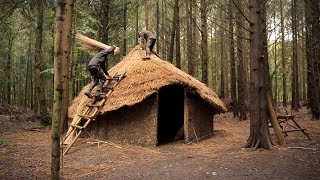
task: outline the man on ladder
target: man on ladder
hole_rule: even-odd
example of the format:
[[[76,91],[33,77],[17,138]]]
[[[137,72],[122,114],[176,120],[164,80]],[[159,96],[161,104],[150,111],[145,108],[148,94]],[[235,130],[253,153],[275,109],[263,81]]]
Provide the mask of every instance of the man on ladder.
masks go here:
[[[109,75],[106,69],[105,64],[107,60],[107,57],[108,55],[114,53],[112,54],[116,55],[120,53],[120,48],[115,46],[111,46],[110,48],[106,49],[103,50],[96,54],[90,61],[88,65],[88,70],[93,78],[93,80],[89,86],[88,90],[84,93],[88,98],[92,99],[93,97],[91,94],[92,89],[97,85],[98,85],[97,88],[95,95],[97,97],[101,94],[102,94],[103,85],[109,77]]]
[[[159,55],[154,51],[153,52],[153,48],[155,44],[157,39],[156,39],[155,35],[151,32],[147,30],[143,30],[138,33],[138,37],[140,40],[140,44],[142,49],[146,49],[146,56],[142,59],[150,59],[151,52],[157,56]]]

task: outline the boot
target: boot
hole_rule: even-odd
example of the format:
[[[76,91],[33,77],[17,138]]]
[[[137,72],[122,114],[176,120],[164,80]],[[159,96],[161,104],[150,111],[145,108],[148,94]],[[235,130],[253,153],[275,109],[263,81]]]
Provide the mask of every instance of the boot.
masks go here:
[[[150,53],[146,53],[146,56],[142,59],[150,59]]]
[[[97,97],[101,95],[104,95],[103,91],[103,87],[104,81],[100,81],[97,86],[96,91],[96,95]]]
[[[93,97],[91,94],[92,89],[98,84],[94,81],[91,83],[90,84],[88,90],[84,93],[88,98],[92,99]]]

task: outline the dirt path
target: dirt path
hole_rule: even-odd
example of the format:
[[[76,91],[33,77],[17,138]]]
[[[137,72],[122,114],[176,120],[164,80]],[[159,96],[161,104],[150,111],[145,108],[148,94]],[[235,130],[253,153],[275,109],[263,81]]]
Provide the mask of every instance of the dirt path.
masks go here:
[[[291,133],[286,139],[288,144],[281,147],[274,147],[271,151],[263,150],[254,151],[242,148],[245,143],[249,133],[249,121],[241,122],[231,118],[229,113],[215,118],[215,136],[198,143],[185,144],[181,142],[165,145],[155,148],[126,145],[115,146],[106,144],[94,144],[82,139],[76,142],[75,146],[71,149],[69,154],[63,157],[62,175],[64,179],[166,179],[320,179],[320,122],[310,120],[308,115],[300,116],[298,120],[301,126],[306,127],[314,141],[308,141],[306,137],[300,132]],[[48,179],[50,175],[51,131],[42,129],[22,130],[16,132],[1,132],[0,140],[4,140],[5,144],[0,150],[0,179]]]

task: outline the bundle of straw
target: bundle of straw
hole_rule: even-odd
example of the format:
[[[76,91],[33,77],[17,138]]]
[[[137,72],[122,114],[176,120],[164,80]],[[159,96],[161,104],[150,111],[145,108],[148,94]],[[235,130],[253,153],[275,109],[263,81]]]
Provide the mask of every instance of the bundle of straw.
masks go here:
[[[81,45],[81,49],[83,50],[94,51],[98,51],[104,49],[110,48],[111,47],[107,45],[98,41],[92,39],[79,33],[77,33],[76,36],[77,39],[79,44]]]

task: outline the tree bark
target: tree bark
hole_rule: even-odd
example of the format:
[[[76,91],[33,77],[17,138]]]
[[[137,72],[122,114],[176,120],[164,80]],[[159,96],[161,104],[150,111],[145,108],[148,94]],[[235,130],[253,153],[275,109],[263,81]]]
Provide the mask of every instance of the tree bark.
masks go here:
[[[320,25],[318,20],[320,15],[319,12],[319,7],[313,5],[319,3],[319,0],[312,0],[310,1],[305,1],[306,25],[306,49],[307,67],[308,75],[307,73],[308,89],[308,102],[311,110],[312,118],[318,120],[320,119],[320,87],[319,82],[320,72],[319,68],[320,68],[319,60],[320,58],[320,49],[319,45],[320,41]]]
[[[192,17],[192,26],[193,32],[192,30],[193,46],[193,52],[194,56],[193,57],[194,75],[193,77],[198,78],[198,65],[199,67],[198,58],[198,45],[197,41],[198,39],[197,16],[199,12],[197,11],[198,3],[197,5],[197,0],[189,0],[192,1],[192,6],[194,7]]]
[[[180,34],[180,17],[179,12],[180,14],[179,5],[179,0],[175,0],[175,4],[176,18],[176,30],[175,28],[176,34],[175,32],[176,38],[175,36],[176,44],[176,67],[180,69],[181,69],[181,52],[180,47],[181,49],[180,37],[181,39]]]
[[[136,0],[135,9],[136,7],[135,12],[135,45],[138,45],[138,39],[139,25],[139,2],[137,1]]]
[[[12,80],[11,73],[11,66],[12,56],[13,40],[13,36],[12,32],[9,32],[8,42],[7,63],[6,69],[4,70],[7,78],[6,87],[6,102],[7,104],[11,104],[11,84]]]
[[[148,31],[149,29],[149,13],[150,15],[149,10],[150,12],[149,5],[149,0],[143,0],[145,1],[144,8],[145,12],[144,10],[145,14],[145,27]]]
[[[110,0],[101,0],[102,5],[101,22],[102,26],[101,33],[101,42],[105,44],[108,44],[109,38],[109,17],[110,11],[109,13],[110,8],[109,6]],[[106,69],[108,69],[109,63],[107,60],[105,64]]]
[[[178,2],[180,1],[176,0],[175,1],[175,3],[173,9],[174,11],[172,19],[172,25],[170,41],[170,48],[168,54],[168,61],[171,63],[173,63],[174,47],[176,34],[177,30],[176,31],[177,27],[177,16]]]
[[[208,42],[207,17],[207,0],[201,0],[200,2],[201,20],[201,53],[202,71],[202,82],[207,85],[208,85]]]
[[[291,92],[292,96],[291,107],[294,111],[298,111],[299,109],[299,89],[298,68],[298,64],[297,45],[297,9],[296,0],[292,0],[292,94]]]
[[[226,81],[227,80],[225,80],[227,76],[226,65],[225,53],[224,48],[225,50],[225,46],[224,35],[225,37],[224,28],[223,30],[220,26],[219,30],[220,34],[220,67],[221,71],[220,80],[220,87],[221,85],[220,92],[220,97],[223,98],[227,98],[226,93],[227,95],[227,90],[226,85],[227,87]],[[223,12],[221,9],[220,14],[220,18],[223,19]]]
[[[194,64],[194,59],[195,61],[194,55],[193,42],[194,44],[193,35],[193,31],[192,27],[193,21],[192,22],[193,7],[192,2],[191,0],[187,2],[187,12],[186,17],[188,18],[187,21],[187,41],[187,50],[188,68],[188,74],[189,74],[194,77],[195,77]]]
[[[70,60],[71,48],[71,42],[72,28],[71,30],[73,12],[74,4],[73,0],[66,0],[65,9],[65,14],[63,27],[64,29],[62,39],[62,52],[63,50],[62,59],[62,92],[63,92],[62,96],[61,113],[60,128],[60,132],[63,133],[67,128],[67,117],[69,102],[69,92],[70,72],[70,66],[71,58]]]
[[[251,33],[250,38],[250,92],[250,135],[248,139],[247,143],[245,147],[250,148],[258,148],[271,149],[272,147],[268,125],[267,102],[267,93],[268,89],[267,84],[267,70],[265,66],[267,64],[267,44],[264,38],[260,38],[266,36],[266,15],[265,11],[266,5],[266,0],[249,0],[249,8],[250,29]]]
[[[124,8],[123,9],[123,29],[124,33],[123,37],[123,41],[122,56],[125,56],[127,52],[127,18],[128,4],[127,0],[122,0],[124,1],[123,4]]]
[[[37,98],[39,103],[40,116],[40,120],[41,124],[46,125],[52,124],[51,123],[51,118],[48,111],[47,106],[47,102],[45,92],[44,78],[41,72],[43,71],[43,59],[42,54],[43,34],[43,12],[44,14],[43,5],[43,1],[41,0],[36,2],[37,10],[37,23],[36,32],[35,53],[35,77],[36,81],[35,82],[37,94]]]
[[[283,102],[283,106],[286,107],[287,105],[288,94],[287,85],[287,65],[286,56],[285,37],[284,31],[285,29],[284,23],[283,8],[283,0],[281,0],[280,3],[281,28],[281,46],[282,50],[281,50],[282,68],[282,82],[283,90],[282,88],[283,94],[283,98],[282,96]]]
[[[76,2],[74,2],[73,14],[74,14],[72,18],[72,38],[71,42],[72,46],[71,51],[71,55],[70,72],[70,83],[71,87],[70,89],[71,93],[69,93],[71,97],[69,98],[73,99],[76,95],[75,80],[75,71],[77,66],[76,59],[77,50],[75,40],[76,40],[77,18],[77,9]]]
[[[277,62],[277,31],[275,28],[274,33],[275,37],[274,46],[274,104],[276,108],[278,105],[278,76],[277,72],[278,67]],[[276,13],[274,10],[274,26],[277,26],[276,17]]]
[[[244,54],[243,49],[244,51],[244,44],[243,39],[238,37],[237,40],[237,55],[239,64],[238,65],[238,92],[239,100],[238,98],[239,103],[238,108],[239,106],[239,116],[240,120],[246,120],[248,119],[247,114],[247,110],[246,103],[247,95],[246,91],[247,87],[247,78],[245,70],[245,65]],[[237,27],[237,33],[240,37],[244,37],[245,33],[243,31],[244,22],[244,18],[242,14],[238,10],[237,14],[237,18],[238,22]],[[239,0],[238,8],[243,12],[244,12],[244,2],[243,0]]]
[[[108,28],[109,22],[109,2],[110,4],[109,0],[101,0],[101,6],[102,10],[101,17],[101,22],[102,26],[101,33],[101,42],[105,44],[108,44],[109,36],[108,37],[109,33],[109,26]]]
[[[30,77],[31,72],[30,68],[31,70],[31,51],[32,43],[31,32],[30,34],[29,41],[28,45],[29,45],[28,49],[27,62],[26,72],[25,87],[25,91],[24,96],[25,94],[24,101],[24,108],[25,108],[29,107],[30,99],[29,100],[30,96],[30,91],[31,93],[30,88],[31,90],[30,83],[31,85],[30,80],[33,77]]]
[[[55,41],[54,56],[54,101],[53,110],[52,133],[52,141],[51,174],[51,180],[59,180],[60,168],[60,126],[61,115],[62,93],[62,73],[61,75],[62,67],[61,68],[62,60],[62,41],[64,20],[65,4],[65,0],[57,0],[56,3],[57,7],[56,8]]]
[[[156,36],[157,40],[156,43],[157,47],[156,51],[158,55],[160,52],[161,47],[160,47],[161,45],[160,40],[161,42],[160,36],[161,38],[160,33],[160,17],[161,19],[160,14],[160,2],[161,1],[157,0],[156,9],[156,23],[157,21],[156,28]]]
[[[231,81],[231,93],[232,105],[232,109],[234,117],[238,117],[238,106],[237,89],[236,65],[235,48],[234,41],[235,43],[234,36],[234,26],[232,16],[233,18],[233,0],[229,0],[228,4],[229,16],[230,16],[229,21],[230,40],[229,52],[230,56],[230,71],[231,77],[230,75]]]

